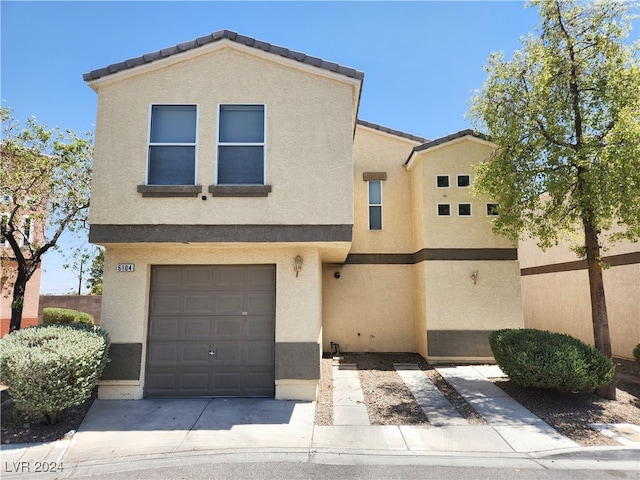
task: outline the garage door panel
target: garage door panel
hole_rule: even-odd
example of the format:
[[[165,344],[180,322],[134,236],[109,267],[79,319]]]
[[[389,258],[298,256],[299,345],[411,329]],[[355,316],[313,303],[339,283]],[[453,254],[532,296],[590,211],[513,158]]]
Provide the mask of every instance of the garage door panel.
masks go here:
[[[244,304],[244,295],[241,293],[224,293],[216,295],[214,315],[220,315],[231,314],[242,315]]]
[[[275,286],[275,270],[267,266],[256,266],[248,270],[247,286],[258,286],[266,290],[272,290]]]
[[[180,285],[182,276],[180,267],[164,267],[155,271],[152,280],[152,284],[153,290],[157,291],[165,289],[172,289],[177,287]]]
[[[224,317],[214,317],[213,322],[213,337],[218,340],[240,339],[244,336],[243,317],[233,316],[226,316]]]
[[[179,295],[168,295],[157,295],[152,298],[151,303],[150,313],[153,315],[159,315],[176,314],[181,313],[181,307],[182,303]]]
[[[203,317],[189,317],[183,318],[181,322],[182,328],[182,338],[185,340],[194,340],[203,339],[201,337],[210,338],[212,333],[211,322],[210,317],[207,316]]]
[[[206,293],[201,294],[187,294],[183,296],[184,302],[183,313],[187,315],[198,314],[210,314],[212,311],[212,305],[213,303],[212,294]]]
[[[245,299],[246,311],[250,314],[271,314],[275,312],[275,295],[271,292],[254,292],[256,291],[247,293]]]
[[[174,343],[155,343],[149,345],[148,362],[148,366],[151,367],[159,365],[173,365],[177,363],[180,356],[179,354],[180,346]]]
[[[213,272],[211,268],[207,267],[185,267],[183,270],[183,277],[182,286],[186,287],[189,290],[196,289],[204,287],[207,288],[213,284]]]
[[[181,324],[182,323],[179,317],[160,317],[155,319],[155,320],[151,325],[149,334],[151,338],[159,340],[166,339],[166,340],[178,338],[180,334]]]
[[[245,280],[246,272],[242,269],[232,266],[224,267],[226,266],[221,266],[216,268],[216,274],[215,278],[217,287],[241,286],[245,285]]]
[[[185,391],[198,391],[205,395],[208,389],[209,383],[209,374],[205,371],[200,372],[190,372],[184,373],[180,375],[180,390]]]

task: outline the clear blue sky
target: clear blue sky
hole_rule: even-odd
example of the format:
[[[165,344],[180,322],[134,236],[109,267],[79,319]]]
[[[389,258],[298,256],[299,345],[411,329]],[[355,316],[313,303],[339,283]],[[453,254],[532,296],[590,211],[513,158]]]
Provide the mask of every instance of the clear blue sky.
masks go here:
[[[97,96],[82,80],[83,73],[217,31],[226,29],[363,71],[365,76],[359,114],[361,119],[432,139],[470,127],[464,116],[471,93],[482,85],[486,77],[483,67],[491,51],[504,51],[508,58],[519,45],[520,37],[534,30],[538,17],[535,8],[524,9],[524,2],[241,2],[180,2],[158,1],[55,2],[7,1],[1,0],[1,75],[0,92],[3,105],[13,108],[16,118],[23,119],[33,115],[43,124],[81,131],[94,130]],[[43,263],[42,293],[63,293],[77,288],[78,282],[73,273],[62,269],[63,259],[56,253],[47,255]]]

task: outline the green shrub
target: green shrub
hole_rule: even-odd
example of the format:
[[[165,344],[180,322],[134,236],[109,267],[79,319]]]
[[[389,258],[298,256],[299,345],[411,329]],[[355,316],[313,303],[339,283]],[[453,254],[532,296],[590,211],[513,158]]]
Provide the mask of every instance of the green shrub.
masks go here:
[[[563,392],[589,391],[607,384],[613,379],[615,368],[613,361],[598,350],[568,335],[532,329],[505,329],[492,332],[489,336],[489,343],[497,363],[514,383],[526,387],[553,388]]]
[[[70,309],[48,307],[43,309],[43,325],[50,325],[77,324],[94,325],[94,318],[90,314]]]
[[[633,350],[633,355],[636,362],[639,367],[640,367],[640,344],[638,344]]]
[[[13,332],[0,339],[0,379],[7,386],[17,408],[28,417],[39,418],[46,416],[51,423],[55,423],[57,416],[67,408],[81,404],[89,398],[106,364],[110,342],[108,334],[98,327],[92,327],[77,325],[51,325],[30,328]]]

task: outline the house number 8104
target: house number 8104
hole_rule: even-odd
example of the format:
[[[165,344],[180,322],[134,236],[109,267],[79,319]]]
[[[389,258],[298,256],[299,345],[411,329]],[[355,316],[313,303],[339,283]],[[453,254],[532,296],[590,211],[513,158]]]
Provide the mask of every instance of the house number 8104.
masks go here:
[[[127,263],[129,264],[118,264],[117,267],[117,271],[120,272],[133,272],[135,267],[135,265],[133,264]]]

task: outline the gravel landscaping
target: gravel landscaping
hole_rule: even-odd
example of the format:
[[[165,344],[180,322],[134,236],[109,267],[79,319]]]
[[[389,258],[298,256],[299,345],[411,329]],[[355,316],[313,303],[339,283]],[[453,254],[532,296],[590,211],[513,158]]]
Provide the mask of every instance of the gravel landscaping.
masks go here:
[[[589,423],[626,423],[640,426],[640,370],[634,362],[615,358],[618,398],[614,401],[604,399],[592,393],[562,394],[552,390],[522,388],[503,378],[490,379],[497,385],[537,416],[553,427],[559,432],[583,446],[621,446],[615,440],[589,427]],[[429,425],[428,420],[393,366],[394,363],[416,363],[471,425],[487,424],[446,381],[418,354],[368,354],[344,354],[343,362],[357,365],[367,411],[372,425]],[[316,425],[332,425],[332,358],[322,358],[322,375],[316,412]]]

